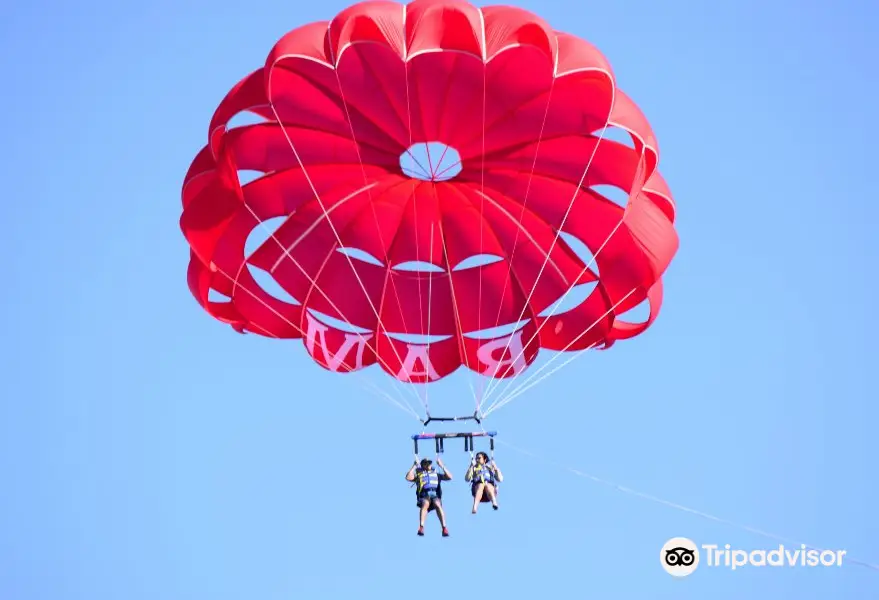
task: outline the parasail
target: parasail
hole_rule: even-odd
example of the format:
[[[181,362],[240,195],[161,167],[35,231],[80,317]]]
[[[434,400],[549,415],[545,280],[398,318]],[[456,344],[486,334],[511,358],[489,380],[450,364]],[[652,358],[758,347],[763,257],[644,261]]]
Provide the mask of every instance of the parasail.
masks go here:
[[[269,52],[265,64],[242,79],[221,101],[210,122],[206,143],[193,161],[183,183],[181,229],[191,248],[188,281],[192,294],[210,315],[240,332],[301,341],[310,358],[332,372],[356,371],[375,365],[399,381],[418,384],[440,380],[462,367],[492,379],[513,378],[526,370],[542,349],[562,353],[605,347],[640,334],[655,321],[662,301],[662,276],[678,249],[673,198],[658,169],[658,145],[646,117],[618,85],[607,59],[587,41],[556,30],[531,12],[508,6],[477,7],[460,0],[416,0],[407,4],[381,1],[357,3],[327,21],[307,24],[284,35]],[[252,253],[244,251],[251,232],[280,217],[283,223]],[[644,323],[625,323],[618,316],[647,300],[651,312]],[[254,276],[266,272],[290,297],[286,301],[266,291]],[[556,311],[559,301],[587,288],[590,292],[573,308]],[[229,121],[244,111],[257,116],[257,122],[232,128]],[[624,207],[602,192],[608,185],[624,192]],[[629,143],[605,137],[609,127],[624,131]],[[259,177],[242,184],[239,171],[258,171]],[[592,253],[587,261],[577,243]]]

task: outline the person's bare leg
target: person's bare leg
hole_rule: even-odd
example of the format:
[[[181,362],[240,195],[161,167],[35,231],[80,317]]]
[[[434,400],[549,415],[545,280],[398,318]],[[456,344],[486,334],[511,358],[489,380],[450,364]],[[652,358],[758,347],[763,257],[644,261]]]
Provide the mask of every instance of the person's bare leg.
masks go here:
[[[419,515],[419,531],[422,531],[424,526],[430,503],[429,500],[423,502],[420,508]]]
[[[474,501],[472,509],[472,513],[476,515],[478,506],[481,501],[483,493],[485,489],[485,483],[479,483],[476,488],[474,497]]]
[[[435,503],[435,510],[438,518],[443,529],[447,528],[444,510],[442,506],[441,502],[438,498]]]
[[[488,485],[485,490],[487,495],[491,502],[493,508],[497,509],[498,503],[497,504],[496,490],[493,485]]]

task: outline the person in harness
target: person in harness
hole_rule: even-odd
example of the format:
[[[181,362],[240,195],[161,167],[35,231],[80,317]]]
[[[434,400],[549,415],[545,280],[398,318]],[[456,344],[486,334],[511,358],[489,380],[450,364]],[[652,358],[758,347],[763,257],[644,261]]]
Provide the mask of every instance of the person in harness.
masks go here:
[[[479,502],[491,502],[493,509],[498,510],[497,495],[497,483],[503,482],[503,475],[492,458],[490,462],[485,452],[478,452],[465,475],[465,480],[471,482],[471,491],[474,499],[472,513],[476,515]]]
[[[406,475],[405,480],[416,483],[416,496],[419,509],[419,527],[416,535],[423,536],[426,517],[429,512],[435,510],[441,525],[443,538],[449,536],[444,512],[441,500],[442,494],[441,481],[451,481],[452,475],[445,466],[440,458],[437,458],[437,464],[443,472],[438,472],[431,466],[432,460],[425,458],[414,464]]]

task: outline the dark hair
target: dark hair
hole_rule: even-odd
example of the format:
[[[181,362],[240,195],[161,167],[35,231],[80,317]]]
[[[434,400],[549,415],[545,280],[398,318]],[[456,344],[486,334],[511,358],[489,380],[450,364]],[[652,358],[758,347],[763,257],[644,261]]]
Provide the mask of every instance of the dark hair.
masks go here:
[[[426,468],[432,464],[431,460],[427,458],[423,458],[420,462],[420,464],[422,468]]]
[[[489,461],[489,457],[488,456],[485,452],[481,451],[475,454],[476,458],[477,458],[481,455],[487,463]]]

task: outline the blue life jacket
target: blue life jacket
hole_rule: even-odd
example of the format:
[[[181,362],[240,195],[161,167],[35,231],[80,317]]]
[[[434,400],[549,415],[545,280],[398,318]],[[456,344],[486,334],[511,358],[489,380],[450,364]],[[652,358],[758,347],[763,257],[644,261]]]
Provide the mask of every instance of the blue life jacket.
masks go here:
[[[494,472],[490,469],[488,465],[484,464],[485,465],[475,465],[473,469],[471,482],[476,483],[488,483],[495,484],[495,479]]]
[[[437,491],[440,484],[439,474],[434,470],[426,470],[419,468],[416,471],[417,494],[421,494],[422,492]]]

